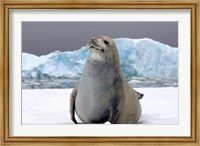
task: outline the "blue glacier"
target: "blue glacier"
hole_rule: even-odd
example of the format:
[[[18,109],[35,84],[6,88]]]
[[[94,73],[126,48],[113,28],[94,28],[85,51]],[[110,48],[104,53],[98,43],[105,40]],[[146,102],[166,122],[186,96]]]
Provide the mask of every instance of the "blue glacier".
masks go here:
[[[120,58],[120,65],[123,73],[128,80],[130,80],[133,78],[138,77],[167,79],[178,79],[178,48],[172,47],[153,40],[148,38],[139,39],[121,38],[114,39],[117,46]],[[84,65],[86,61],[89,51],[85,46],[80,49],[75,51],[68,51],[64,52],[56,51],[49,54],[48,55],[38,56],[31,54],[26,53],[22,53],[22,78],[31,78],[35,79],[46,78],[62,78],[60,77],[69,78],[79,78],[82,73]]]

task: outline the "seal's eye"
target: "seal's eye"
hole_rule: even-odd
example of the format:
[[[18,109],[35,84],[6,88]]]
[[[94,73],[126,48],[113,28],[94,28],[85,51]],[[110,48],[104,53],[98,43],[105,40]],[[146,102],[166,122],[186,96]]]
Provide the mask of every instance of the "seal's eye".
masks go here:
[[[105,40],[104,41],[104,42],[107,46],[109,43],[109,42]]]

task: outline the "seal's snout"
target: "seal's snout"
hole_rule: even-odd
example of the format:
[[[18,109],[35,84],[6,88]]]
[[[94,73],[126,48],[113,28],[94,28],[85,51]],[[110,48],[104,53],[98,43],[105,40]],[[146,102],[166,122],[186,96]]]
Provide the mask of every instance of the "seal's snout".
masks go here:
[[[93,36],[91,39],[92,46],[93,45],[98,47],[99,46],[99,42],[98,39],[94,38]]]
[[[89,49],[95,50],[101,52],[99,51],[104,52],[105,49],[103,48],[101,40],[99,37],[92,37],[89,41],[87,45]]]
[[[91,38],[88,43],[88,45],[87,43],[88,49],[106,54],[106,53],[111,47],[111,40],[107,37],[103,36],[99,36],[97,37],[91,37]]]

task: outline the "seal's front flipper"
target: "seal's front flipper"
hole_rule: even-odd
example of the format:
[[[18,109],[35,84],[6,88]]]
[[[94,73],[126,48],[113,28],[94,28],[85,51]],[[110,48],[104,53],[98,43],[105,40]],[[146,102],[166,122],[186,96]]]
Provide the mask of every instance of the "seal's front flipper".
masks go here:
[[[110,106],[108,110],[109,112],[109,117],[108,121],[112,124],[116,124],[118,116],[119,116],[119,110],[120,96],[117,96],[113,99],[115,99],[111,106]]]
[[[76,124],[78,124],[75,118],[75,101],[77,93],[77,88],[74,88],[70,96],[70,110],[71,120]]]
[[[119,111],[118,110],[113,108],[114,107],[110,107],[109,110],[109,115],[110,113],[108,121],[112,124],[115,124],[117,120],[119,113]]]

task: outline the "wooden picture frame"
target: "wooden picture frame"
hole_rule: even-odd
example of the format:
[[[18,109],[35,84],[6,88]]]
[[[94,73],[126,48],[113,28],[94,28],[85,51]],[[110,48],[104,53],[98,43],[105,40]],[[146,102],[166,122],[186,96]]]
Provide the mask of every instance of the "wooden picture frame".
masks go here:
[[[200,111],[199,102],[200,94],[199,90],[200,86],[199,73],[200,69],[199,64],[200,60],[199,41],[200,43],[199,34],[199,15],[200,11],[199,6],[199,0],[192,0],[190,1],[186,0],[174,1],[170,0],[170,1],[165,0],[161,1],[145,1],[127,0],[123,1],[117,0],[110,0],[106,1],[100,0],[95,1],[89,0],[84,1],[78,0],[79,1],[67,0],[57,0],[53,1],[45,0],[40,1],[36,0],[25,1],[21,0],[1,0],[1,37],[0,62],[1,66],[0,75],[0,99],[1,103],[0,107],[1,111],[1,145],[20,145],[24,144],[29,145],[51,145],[49,144],[55,145],[56,144],[71,145],[75,144],[80,145],[99,145],[114,145],[112,144],[121,145],[127,144],[138,145],[145,145],[149,144],[154,145],[172,144],[177,145],[199,145],[199,122]],[[71,136],[65,137],[13,137],[9,135],[9,114],[10,116],[9,107],[9,80],[9,36],[10,38],[9,29],[9,11],[12,9],[162,9],[187,9],[191,10],[191,78],[191,136],[189,137],[179,136],[181,137],[112,137],[73,137]]]

